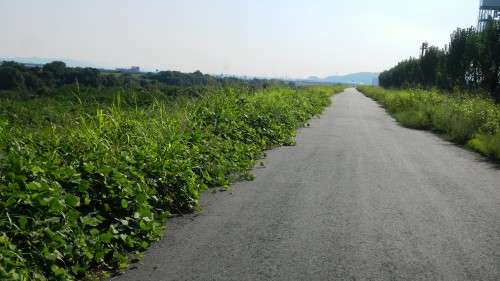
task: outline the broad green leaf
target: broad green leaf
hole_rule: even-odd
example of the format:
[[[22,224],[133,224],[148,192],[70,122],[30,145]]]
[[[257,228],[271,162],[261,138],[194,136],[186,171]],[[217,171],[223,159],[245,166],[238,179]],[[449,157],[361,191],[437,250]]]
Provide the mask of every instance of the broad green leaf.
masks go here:
[[[88,259],[93,259],[94,257],[93,253],[89,251],[85,251],[84,253],[86,257],[87,256]]]
[[[71,270],[74,274],[78,274],[79,272],[83,271],[83,268],[79,265],[81,264],[78,264],[71,266]]]
[[[25,229],[26,225],[28,221],[28,220],[26,216],[21,216],[19,219],[19,225],[21,229]]]
[[[56,256],[53,252],[52,254],[46,246],[42,252],[44,256],[47,260],[54,261],[56,260]]]
[[[115,225],[111,225],[110,228],[111,232],[115,235],[115,234],[119,234],[119,232],[116,228]]]
[[[117,252],[115,252],[114,251],[113,256],[118,259],[123,261],[123,260],[127,259],[127,256],[121,254]]]
[[[80,221],[85,225],[94,226],[98,225],[100,222],[97,218],[93,217],[86,216],[84,217],[80,217]]]
[[[100,236],[101,241],[104,243],[110,243],[112,238],[113,238],[113,234],[110,232],[105,232],[107,233],[102,233]]]
[[[2,233],[1,237],[0,235],[0,243],[6,245],[10,244],[10,243],[9,239],[5,233]]]
[[[68,177],[70,178],[76,175],[76,170],[72,167],[68,167],[67,169],[66,167],[66,172]]]
[[[65,197],[65,201],[68,206],[71,207],[79,206],[80,204],[80,198],[79,198],[72,194],[67,194]]]
[[[104,258],[105,254],[105,252],[103,251],[97,251],[94,255],[94,259],[98,262],[102,262]]]
[[[140,204],[144,203],[145,202],[147,198],[146,195],[145,195],[141,193],[136,196],[136,201]]]
[[[68,215],[68,217],[69,221],[74,222],[76,222],[80,215],[80,212],[79,212],[75,210],[69,210]]]
[[[151,211],[148,209],[143,208],[143,209],[140,210],[140,217],[147,217],[151,216]]]
[[[85,164],[85,171],[89,173],[91,173],[95,170],[95,166],[91,164]]]
[[[128,207],[129,201],[128,201],[124,199],[123,200],[122,198],[121,203],[122,208],[126,209]]]
[[[49,202],[50,210],[52,212],[57,213],[61,212],[66,209],[66,205],[63,201],[55,198]]]
[[[128,236],[127,234],[120,234],[119,236],[122,240],[123,241],[125,242]]]
[[[56,276],[61,275],[66,271],[62,269],[55,264],[54,263],[51,267],[51,269],[54,273]]]
[[[80,192],[85,192],[89,189],[90,185],[90,183],[86,180],[82,180],[84,179],[80,180],[78,190]]]
[[[42,169],[38,166],[33,166],[31,169],[31,170],[35,175],[38,174],[41,170]]]
[[[39,190],[41,186],[41,184],[37,182],[33,181],[33,182],[28,183],[28,189],[33,190]]]

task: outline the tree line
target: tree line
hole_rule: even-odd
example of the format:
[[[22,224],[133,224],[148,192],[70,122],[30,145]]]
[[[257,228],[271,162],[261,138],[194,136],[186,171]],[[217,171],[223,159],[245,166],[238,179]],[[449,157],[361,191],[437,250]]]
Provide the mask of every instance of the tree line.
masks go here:
[[[171,91],[176,88],[184,87],[214,85],[241,84],[257,87],[265,87],[270,84],[277,84],[282,85],[286,82],[275,80],[267,80],[259,79],[247,80],[231,77],[216,77],[197,71],[193,73],[184,73],[177,71],[161,71],[154,73],[134,74],[103,71],[93,68],[67,67],[65,63],[60,61],[56,61],[46,64],[41,67],[28,67],[20,63],[9,61],[0,64],[0,90],[7,90],[31,94],[46,95],[57,89],[70,85],[75,85],[79,87],[98,88],[121,88],[144,89],[155,89],[167,91]]]
[[[472,27],[465,29],[459,28],[452,33],[448,48],[443,49],[433,46],[429,47],[420,58],[411,58],[400,62],[394,67],[381,73],[379,77],[379,82],[382,87],[389,88],[409,88],[413,87],[432,88],[437,88],[448,91],[456,90],[467,91],[471,93],[486,93],[492,96],[496,101],[500,103],[500,21],[491,19],[483,31],[479,31]]]

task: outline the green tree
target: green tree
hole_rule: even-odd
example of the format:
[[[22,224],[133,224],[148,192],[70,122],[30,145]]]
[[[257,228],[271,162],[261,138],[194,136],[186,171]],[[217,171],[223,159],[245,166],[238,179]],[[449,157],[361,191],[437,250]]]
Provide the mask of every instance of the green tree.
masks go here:
[[[0,89],[7,90],[24,90],[26,89],[25,84],[25,80],[22,72],[18,69],[10,66],[6,66],[6,67],[2,65],[2,67],[0,67]]]
[[[449,46],[449,50],[447,58],[447,71],[449,75],[450,83],[452,87],[456,86],[465,87],[465,71],[464,58],[467,34],[466,35],[466,30],[459,28],[453,32],[451,36],[451,40]]]
[[[42,77],[45,79],[54,86],[59,86],[63,84],[64,84],[67,72],[67,68],[65,63],[61,61],[56,61],[49,63],[45,64],[42,68]]]
[[[480,67],[483,78],[482,84],[483,88],[490,92],[496,100],[498,102],[500,102],[500,35],[500,21],[490,21],[481,35],[481,42],[482,40],[481,48]]]
[[[71,84],[77,82],[81,85],[84,85],[90,87],[96,88],[100,86],[101,78],[101,74],[99,70],[95,68],[90,68],[86,67],[88,68],[76,68],[72,69],[71,74],[67,74],[66,84]]]
[[[435,86],[437,83],[438,71],[439,61],[443,59],[444,52],[435,46],[430,46],[424,55],[420,60],[420,64],[422,81],[423,86],[427,87],[427,88]]]

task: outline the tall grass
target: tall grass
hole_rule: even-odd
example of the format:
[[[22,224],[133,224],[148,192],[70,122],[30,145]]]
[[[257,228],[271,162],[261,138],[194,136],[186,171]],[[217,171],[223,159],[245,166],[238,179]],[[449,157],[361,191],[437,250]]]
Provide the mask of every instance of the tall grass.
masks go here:
[[[435,91],[413,90],[396,91],[362,86],[357,89],[376,100],[399,122],[406,126],[413,128],[430,130],[439,133],[449,140],[468,147],[496,161],[500,161],[500,106],[492,101],[482,97],[462,95],[448,96]]]
[[[161,237],[165,221],[172,212],[184,212],[197,207],[199,194],[209,187],[226,186],[239,179],[253,179],[248,170],[262,154],[262,150],[282,145],[293,144],[294,131],[314,115],[320,114],[329,103],[328,97],[343,88],[269,88],[255,92],[245,88],[227,87],[223,88],[209,87],[199,97],[170,99],[159,92],[146,92],[95,90],[89,92],[67,89],[55,96],[29,100],[2,99],[0,105],[0,279],[17,280],[65,280],[102,277],[105,271],[128,266],[128,259]]]

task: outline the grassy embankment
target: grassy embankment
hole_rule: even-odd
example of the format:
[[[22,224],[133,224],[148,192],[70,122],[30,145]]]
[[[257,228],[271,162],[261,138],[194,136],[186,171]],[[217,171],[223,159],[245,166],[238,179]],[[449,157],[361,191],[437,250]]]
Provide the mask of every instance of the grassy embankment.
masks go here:
[[[356,88],[366,95],[375,99],[399,122],[408,127],[412,128],[429,130],[441,134],[444,138],[472,149],[495,161],[500,161],[500,106],[489,100],[480,97],[463,95],[449,96],[435,91],[411,90],[398,91],[362,86]]]
[[[128,266],[129,259],[158,239],[170,214],[196,208],[200,192],[210,187],[227,185],[239,179],[252,179],[248,171],[263,154],[263,150],[283,145],[291,145],[294,131],[313,116],[321,113],[324,107],[329,105],[329,95],[341,91],[343,87],[270,88],[254,92],[246,88],[225,87],[221,88],[212,87],[196,98],[167,98],[160,92],[144,92],[101,90],[82,92],[78,89],[61,90],[58,95],[27,100],[0,99],[0,280],[68,280],[84,278],[97,278],[107,271]]]

